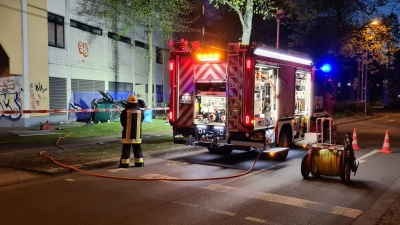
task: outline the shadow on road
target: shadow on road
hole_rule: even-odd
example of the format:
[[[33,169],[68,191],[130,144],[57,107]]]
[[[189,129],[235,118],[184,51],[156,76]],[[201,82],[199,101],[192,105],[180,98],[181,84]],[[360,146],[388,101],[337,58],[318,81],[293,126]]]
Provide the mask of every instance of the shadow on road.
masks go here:
[[[223,156],[210,153],[208,151],[204,151],[200,153],[187,156],[171,157],[170,160],[181,161],[189,162],[193,164],[200,164],[240,170],[248,170],[252,166],[258,155],[260,151],[253,151],[249,152],[237,150],[234,150],[231,154]],[[277,161],[266,159],[265,155],[261,155],[255,165],[254,170],[259,170],[263,169],[276,170],[283,168],[287,166],[286,162],[289,160],[300,158],[304,156],[307,153],[306,150],[300,149],[291,149],[286,160],[284,161]]]
[[[371,181],[363,181],[357,180],[357,178],[356,177],[352,175],[350,183],[347,185],[346,186],[350,188],[362,190],[366,190],[370,191],[374,189],[371,187],[378,185],[375,183],[376,184],[372,184],[375,182]],[[339,176],[325,176],[315,177],[311,176],[307,179],[303,179],[303,182],[314,182],[334,184],[342,184],[342,182]]]

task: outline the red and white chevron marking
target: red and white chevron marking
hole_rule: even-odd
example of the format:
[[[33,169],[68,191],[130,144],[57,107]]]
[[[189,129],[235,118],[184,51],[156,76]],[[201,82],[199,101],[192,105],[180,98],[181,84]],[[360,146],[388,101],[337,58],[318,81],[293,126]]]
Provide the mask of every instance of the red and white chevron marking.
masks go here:
[[[103,109],[82,109],[78,110],[72,109],[65,109],[45,110],[6,110],[0,111],[0,114],[6,114],[4,115],[15,114],[24,114],[43,113],[52,113],[56,114],[61,113],[75,113],[82,112],[80,113],[97,112],[120,112],[124,109],[122,108],[115,108],[105,109],[101,108]],[[164,108],[158,107],[160,108],[141,108],[141,110],[155,110],[153,111],[162,110],[169,110],[169,108],[168,107]]]
[[[207,63],[205,64],[199,64],[195,66],[195,71],[194,78],[196,82],[222,82],[227,79],[226,78],[227,69],[226,68],[226,63],[215,63],[211,64]]]
[[[189,93],[193,97],[194,91],[194,79],[193,81],[194,75],[194,59],[182,59],[179,64],[180,68],[180,72],[178,76],[179,82],[179,96],[185,93]],[[176,121],[175,125],[182,127],[192,127],[194,120],[194,104],[180,104],[178,101],[179,110]]]

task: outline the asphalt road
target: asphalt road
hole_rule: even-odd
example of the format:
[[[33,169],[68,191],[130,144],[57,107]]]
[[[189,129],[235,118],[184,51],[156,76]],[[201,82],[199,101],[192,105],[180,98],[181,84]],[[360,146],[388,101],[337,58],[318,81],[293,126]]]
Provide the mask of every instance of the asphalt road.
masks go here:
[[[356,176],[352,176],[352,185],[343,185],[339,177],[326,177],[303,179],[300,172],[301,157],[307,153],[304,149],[291,149],[287,161],[281,162],[260,159],[250,174],[234,178],[206,181],[133,181],[102,178],[79,174],[73,174],[65,176],[0,187],[0,224],[181,224],[339,224],[374,224],[387,207],[385,205],[399,195],[397,188],[393,189],[393,185],[397,185],[400,174],[400,114],[388,114],[376,119],[339,126],[338,139],[344,139],[344,133],[356,128],[358,140],[361,150],[356,151],[356,156],[360,161],[360,166]],[[165,157],[146,160],[146,167],[125,169],[109,168],[96,170],[91,172],[113,176],[133,178],[212,178],[236,175],[244,172],[252,166],[258,153],[235,151],[230,156],[220,156],[209,154],[205,149],[194,152],[169,155]],[[395,153],[387,154],[378,152],[382,147],[386,130],[389,130],[391,150]]]

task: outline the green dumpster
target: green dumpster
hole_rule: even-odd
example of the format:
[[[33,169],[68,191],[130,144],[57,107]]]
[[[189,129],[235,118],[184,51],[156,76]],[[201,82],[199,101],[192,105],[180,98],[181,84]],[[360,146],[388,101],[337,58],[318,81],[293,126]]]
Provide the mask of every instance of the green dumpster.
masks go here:
[[[100,122],[108,122],[109,119],[110,121],[111,112],[95,112],[93,118],[93,122],[97,123]],[[97,109],[111,109],[111,108],[113,104],[108,102],[104,102],[106,101],[98,103],[97,104]]]

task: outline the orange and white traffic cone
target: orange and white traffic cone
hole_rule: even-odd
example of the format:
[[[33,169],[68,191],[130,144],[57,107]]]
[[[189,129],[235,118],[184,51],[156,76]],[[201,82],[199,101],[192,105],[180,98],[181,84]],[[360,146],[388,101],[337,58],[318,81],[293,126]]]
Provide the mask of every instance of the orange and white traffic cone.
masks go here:
[[[357,137],[356,132],[356,128],[354,128],[353,135],[352,139],[353,138],[352,146],[353,150],[359,150],[361,149],[358,145]]]
[[[392,152],[390,148],[389,137],[389,133],[387,129],[386,132],[384,141],[383,146],[381,150],[378,152],[385,153],[392,153]]]

